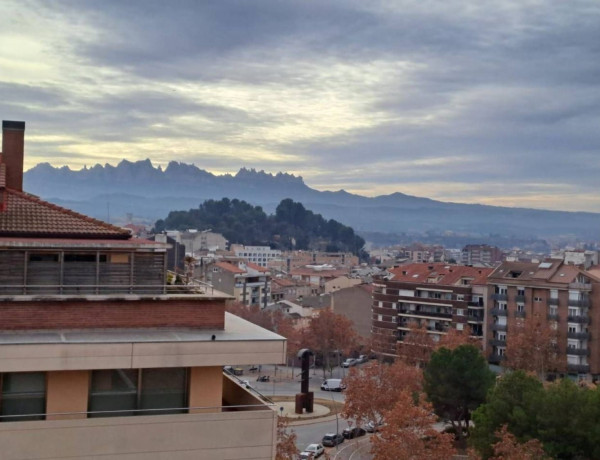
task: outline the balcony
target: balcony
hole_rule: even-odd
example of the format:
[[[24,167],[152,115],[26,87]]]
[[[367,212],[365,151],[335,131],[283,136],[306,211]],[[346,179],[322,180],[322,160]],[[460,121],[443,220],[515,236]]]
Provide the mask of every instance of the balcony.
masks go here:
[[[570,305],[568,306],[581,307],[590,307],[590,303],[589,298],[585,297],[586,298],[574,299],[569,299],[568,304]]]
[[[568,363],[567,366],[568,372],[573,373],[589,373],[590,368],[588,364],[574,364]]]
[[[496,353],[492,353],[488,355],[488,362],[494,364],[500,364],[505,358],[505,356],[504,355],[500,355]]]
[[[568,331],[567,333],[567,337],[572,339],[585,340],[589,340],[591,336],[589,332],[574,332]]]
[[[491,313],[494,316],[508,316],[508,311],[505,309],[492,308]]]
[[[590,349],[586,348],[575,348],[567,347],[566,352],[567,355],[585,356],[589,356],[590,354]]]
[[[559,317],[558,313],[550,313],[547,315],[547,319],[551,321],[559,321]]]
[[[507,325],[505,324],[501,324],[494,323],[491,327],[492,331],[497,331],[506,332],[507,330]]]
[[[587,316],[581,315],[568,315],[567,319],[569,323],[570,322],[582,324],[589,324],[591,319]]]
[[[526,296],[524,295],[516,295],[515,297],[515,301],[518,302],[526,302]]]
[[[424,316],[428,317],[437,318],[452,319],[452,314],[446,313],[430,312],[426,311],[412,310],[400,310],[399,313],[401,315],[420,316]]]
[[[569,289],[577,289],[590,291],[592,290],[592,286],[591,283],[570,283],[569,285]]]
[[[559,303],[559,299],[557,298],[549,298],[548,300],[548,304],[550,305],[557,306]]]
[[[492,299],[498,301],[507,301],[508,299],[508,298],[507,294],[494,293],[496,294],[492,294]]]
[[[526,316],[526,312],[524,311],[515,311],[514,314],[515,317],[518,318],[525,318]]]
[[[490,339],[489,342],[490,345],[494,346],[498,346],[505,347],[506,345],[506,340],[498,339]]]

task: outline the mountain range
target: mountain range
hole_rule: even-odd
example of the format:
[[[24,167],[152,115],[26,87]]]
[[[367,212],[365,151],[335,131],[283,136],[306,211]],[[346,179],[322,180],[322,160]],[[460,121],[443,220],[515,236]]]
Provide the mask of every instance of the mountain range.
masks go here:
[[[118,223],[125,222],[125,214],[132,214],[136,220],[150,223],[166,216],[170,211],[194,209],[207,199],[239,198],[272,212],[282,199],[289,198],[303,203],[306,208],[353,227],[357,232],[416,233],[431,232],[478,236],[492,234],[506,236],[545,238],[565,235],[585,239],[597,239],[600,234],[600,213],[555,211],[445,202],[398,193],[373,197],[367,197],[343,191],[318,191],[307,186],[301,177],[285,173],[274,174],[243,168],[234,175],[215,175],[194,165],[171,161],[165,169],[154,167],[150,160],[131,162],[123,159],[118,165],[98,165],[78,170],[41,163],[24,173],[24,189],[42,198],[97,218]]]

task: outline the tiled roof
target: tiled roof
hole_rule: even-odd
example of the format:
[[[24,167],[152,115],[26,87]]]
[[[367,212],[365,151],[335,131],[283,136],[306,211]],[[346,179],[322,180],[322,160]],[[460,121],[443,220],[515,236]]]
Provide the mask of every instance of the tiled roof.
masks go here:
[[[252,269],[256,271],[265,273],[269,272],[269,269],[266,268],[256,264],[249,262],[245,262],[245,264],[247,267]]]
[[[215,265],[216,266],[232,273],[237,274],[242,274],[246,272],[237,266],[227,262],[216,262]]]
[[[129,231],[121,228],[58,206],[26,193],[7,188],[0,191],[2,197],[0,211],[0,236],[62,238],[130,239]]]
[[[486,284],[488,275],[492,273],[493,269],[489,268],[471,267],[467,266],[451,265],[443,263],[416,263],[405,265],[388,270],[393,276],[392,281],[398,281],[416,283],[428,283],[430,278],[435,278],[435,284],[442,285],[456,285],[462,278],[468,278],[472,280],[470,284],[475,285],[481,285]]]

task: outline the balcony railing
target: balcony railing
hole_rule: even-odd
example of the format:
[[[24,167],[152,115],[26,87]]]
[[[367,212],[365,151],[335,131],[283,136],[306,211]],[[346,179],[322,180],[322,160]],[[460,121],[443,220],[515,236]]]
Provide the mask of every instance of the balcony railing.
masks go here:
[[[578,299],[569,299],[568,304],[570,305],[568,306],[584,307],[588,307],[590,306],[590,302],[589,298],[582,298]]]
[[[548,299],[548,303],[549,305],[553,305],[555,306],[559,304],[559,299],[557,298],[550,298]]]
[[[452,314],[448,313],[443,313],[423,311],[413,310],[399,310],[399,314],[401,315],[424,316],[431,317],[446,318],[450,319],[452,318]]]
[[[508,316],[508,312],[506,309],[502,309],[494,308],[491,310],[491,314],[495,316]]]
[[[128,294],[147,295],[191,294],[200,295],[211,295],[219,291],[215,291],[212,285],[198,281],[192,281],[188,284],[121,284],[75,285],[0,285],[0,297],[33,296],[46,295],[75,296],[98,295],[126,295]]]
[[[507,294],[494,293],[493,295],[492,293],[492,299],[498,301],[507,301],[508,299],[508,298]]]
[[[495,346],[506,346],[506,340],[498,339],[490,339],[489,342],[490,345]]]
[[[570,322],[578,323],[583,324],[589,324],[590,322],[590,317],[582,315],[568,315],[567,319],[569,323]]]
[[[570,283],[569,286],[570,289],[575,289],[588,290],[588,291],[592,289],[592,287],[591,283],[580,283],[574,282],[576,283]]]
[[[550,313],[547,315],[547,319],[553,321],[557,321],[559,320],[559,316],[558,313]]]
[[[514,314],[515,317],[520,318],[525,318],[526,316],[526,312],[524,311],[515,311]]]
[[[507,325],[505,324],[499,324],[493,323],[495,324],[492,324],[491,328],[493,331],[497,331],[506,332],[507,330]]]
[[[591,351],[587,348],[575,348],[567,347],[566,352],[567,355],[585,356],[589,356]]]
[[[488,361],[493,364],[498,364],[505,359],[505,356],[504,355],[500,355],[496,353],[492,353],[488,355]]]
[[[526,296],[524,295],[516,295],[515,297],[515,301],[518,302],[526,302]]]
[[[568,331],[567,333],[567,337],[572,339],[585,340],[589,340],[591,336],[589,332],[576,332]]]
[[[575,364],[567,363],[567,368],[569,372],[580,373],[589,373],[590,368],[588,364]]]

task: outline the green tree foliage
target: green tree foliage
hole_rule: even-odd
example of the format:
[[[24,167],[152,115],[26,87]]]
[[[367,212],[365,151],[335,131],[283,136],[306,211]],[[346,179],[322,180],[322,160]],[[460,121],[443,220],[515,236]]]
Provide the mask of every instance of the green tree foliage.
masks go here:
[[[443,419],[451,423],[458,440],[462,441],[464,432],[468,434],[470,415],[485,399],[488,390],[494,382],[494,374],[489,370],[487,362],[478,348],[472,345],[462,345],[452,350],[442,348],[434,352],[424,372],[424,388],[429,400],[433,405],[436,414]]]
[[[548,385],[544,387],[536,378],[518,371],[503,376],[489,394],[486,403],[480,406],[473,415],[475,427],[472,434],[472,443],[485,460],[492,455],[490,444],[497,442],[497,437],[493,434],[504,425],[521,443],[534,439],[541,441],[547,454],[553,458],[562,459],[600,459],[600,389],[578,385],[570,379],[564,379]]]
[[[353,229],[333,220],[326,220],[322,216],[304,208],[302,204],[289,199],[283,199],[277,207],[274,215],[268,216],[260,206],[254,206],[244,201],[224,198],[220,200],[207,200],[196,209],[170,212],[166,219],[156,221],[154,231],[158,233],[167,229],[184,230],[189,228],[208,229],[223,234],[229,241],[246,245],[268,245],[274,248],[285,249],[299,249],[348,251],[360,256],[365,242],[362,238],[355,234]]]

